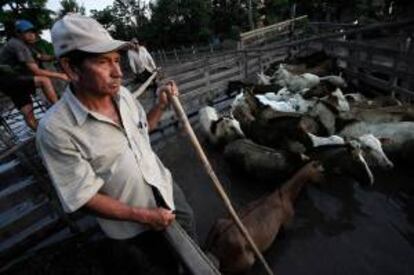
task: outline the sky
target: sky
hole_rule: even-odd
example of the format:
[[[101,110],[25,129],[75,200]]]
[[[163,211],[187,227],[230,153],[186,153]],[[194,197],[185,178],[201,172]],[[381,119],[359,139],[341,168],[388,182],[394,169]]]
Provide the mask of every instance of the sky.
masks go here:
[[[89,11],[93,9],[100,10],[101,10],[108,6],[113,4],[113,0],[78,0],[77,2],[85,7],[86,11],[86,14],[89,15]],[[48,8],[54,11],[58,11],[61,7],[60,2],[62,0],[48,0],[47,5],[46,3],[47,8]]]
[[[84,6],[86,11],[86,15],[90,15],[90,10],[96,9],[97,10],[102,10],[106,7],[110,5],[112,5],[114,0],[76,0],[79,4]],[[61,9],[60,1],[62,0],[48,0],[46,6],[47,8],[56,12]],[[48,30],[43,30],[41,37],[45,39],[50,42],[51,40],[50,35],[50,31]]]

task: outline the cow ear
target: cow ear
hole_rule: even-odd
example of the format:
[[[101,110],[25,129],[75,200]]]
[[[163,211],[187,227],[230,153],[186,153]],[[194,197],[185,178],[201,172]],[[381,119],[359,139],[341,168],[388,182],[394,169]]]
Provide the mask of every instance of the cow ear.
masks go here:
[[[382,145],[392,144],[394,142],[389,138],[379,138],[380,141]]]

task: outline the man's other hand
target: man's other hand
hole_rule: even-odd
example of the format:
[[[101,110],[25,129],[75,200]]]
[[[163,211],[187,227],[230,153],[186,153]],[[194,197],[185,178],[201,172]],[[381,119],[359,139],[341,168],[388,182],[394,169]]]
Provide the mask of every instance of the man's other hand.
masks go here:
[[[158,231],[164,229],[170,225],[175,219],[175,214],[170,210],[163,208],[154,208],[152,209],[147,209],[145,214],[144,223],[148,225],[153,229]]]

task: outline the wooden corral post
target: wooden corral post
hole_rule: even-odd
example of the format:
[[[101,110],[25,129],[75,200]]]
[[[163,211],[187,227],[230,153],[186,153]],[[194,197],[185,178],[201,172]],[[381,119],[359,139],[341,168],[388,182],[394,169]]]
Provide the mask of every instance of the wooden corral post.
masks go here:
[[[407,35],[406,40],[406,56],[412,56],[413,54],[413,39],[412,35]],[[410,90],[414,90],[414,79],[411,78],[407,80],[407,84],[406,88]],[[406,70],[409,71],[414,71],[414,63],[413,65],[411,61],[410,63],[408,60]],[[411,96],[409,100],[410,104],[413,100],[414,102],[414,94],[412,98]]]
[[[244,70],[244,78],[245,80],[248,76],[248,61],[249,63],[248,57],[248,53],[245,49],[243,52],[243,56]]]
[[[237,61],[239,72],[239,79],[243,80],[244,78],[244,62],[243,64],[244,60],[243,61],[244,57],[244,53],[242,51],[238,51],[237,54]]]
[[[180,61],[176,50],[174,47],[174,51],[173,49],[175,57],[177,62],[180,63]]]
[[[162,50],[162,53],[165,61],[167,64],[167,59],[168,61],[167,56],[164,50]]]
[[[263,59],[262,56],[263,52],[261,51],[259,51],[258,59],[259,71],[262,72],[264,71]]]
[[[238,41],[237,44],[237,50],[240,51],[244,49],[243,44],[243,40],[242,39]]]
[[[400,52],[396,55],[395,56],[393,62],[393,72],[392,76],[390,80],[391,94],[394,99],[396,95],[395,87],[399,86],[399,82],[401,80],[398,71],[400,66],[405,63],[408,63],[406,69],[407,70],[408,70],[410,66],[409,62],[406,62],[406,57],[407,57],[410,50],[411,44],[411,37],[406,36],[401,42],[400,40]],[[410,100],[409,96],[405,94],[399,94],[397,98],[405,102],[409,102]],[[402,87],[406,86],[405,83],[401,83],[400,86]]]
[[[357,50],[351,48],[348,44],[346,47],[348,51],[348,56],[353,60],[359,60],[360,56],[360,52]],[[360,73],[359,72],[359,68],[356,66],[349,62],[347,62],[347,66],[349,69],[351,71],[356,74]],[[362,34],[361,32],[357,33],[356,34],[356,38],[357,42],[362,42],[363,39]],[[360,82],[358,78],[357,78],[353,80],[353,81],[356,86],[359,86]]]
[[[204,95],[208,94],[207,95],[207,98],[211,97],[210,96],[211,88],[211,84],[210,65],[210,61],[208,57],[205,57],[205,59],[203,69],[203,73],[205,80],[205,86],[202,88],[207,90],[204,91]],[[206,97],[204,96],[205,97],[200,97],[199,100],[200,105],[203,106],[206,102]]]
[[[16,146],[15,145],[17,138],[15,134],[11,128],[10,127],[7,121],[2,117],[4,116],[0,116],[0,129],[3,128],[3,129],[0,134],[0,141],[6,148],[10,148],[14,146]]]
[[[159,59],[162,63],[166,63],[165,62],[162,55],[161,50],[157,50],[157,54],[159,58]]]

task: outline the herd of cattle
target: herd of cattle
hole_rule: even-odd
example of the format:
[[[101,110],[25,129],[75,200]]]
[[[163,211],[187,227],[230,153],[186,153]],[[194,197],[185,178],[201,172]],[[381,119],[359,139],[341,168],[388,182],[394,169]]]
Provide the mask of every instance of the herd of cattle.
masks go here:
[[[342,77],[333,75],[323,77],[307,72],[300,66],[280,64],[272,75],[258,74],[258,84],[232,83],[240,92],[232,102],[230,115],[220,116],[213,107],[207,106],[200,110],[199,117],[202,132],[212,144],[224,150],[224,156],[231,165],[259,180],[276,183],[288,179],[284,184],[278,186],[274,192],[250,204],[240,211],[240,216],[261,251],[265,251],[275,239],[279,229],[293,217],[293,203],[302,186],[308,182],[319,181],[323,178],[322,174],[333,174],[339,173],[353,178],[361,184],[374,184],[374,169],[392,169],[396,163],[409,162],[414,146],[414,108],[408,105],[402,105],[398,100],[382,97],[370,99],[359,93],[347,93],[347,83]],[[253,252],[231,219],[219,219],[212,229],[207,240],[206,249],[218,259],[221,271],[225,273],[238,273],[249,269],[255,261]]]

